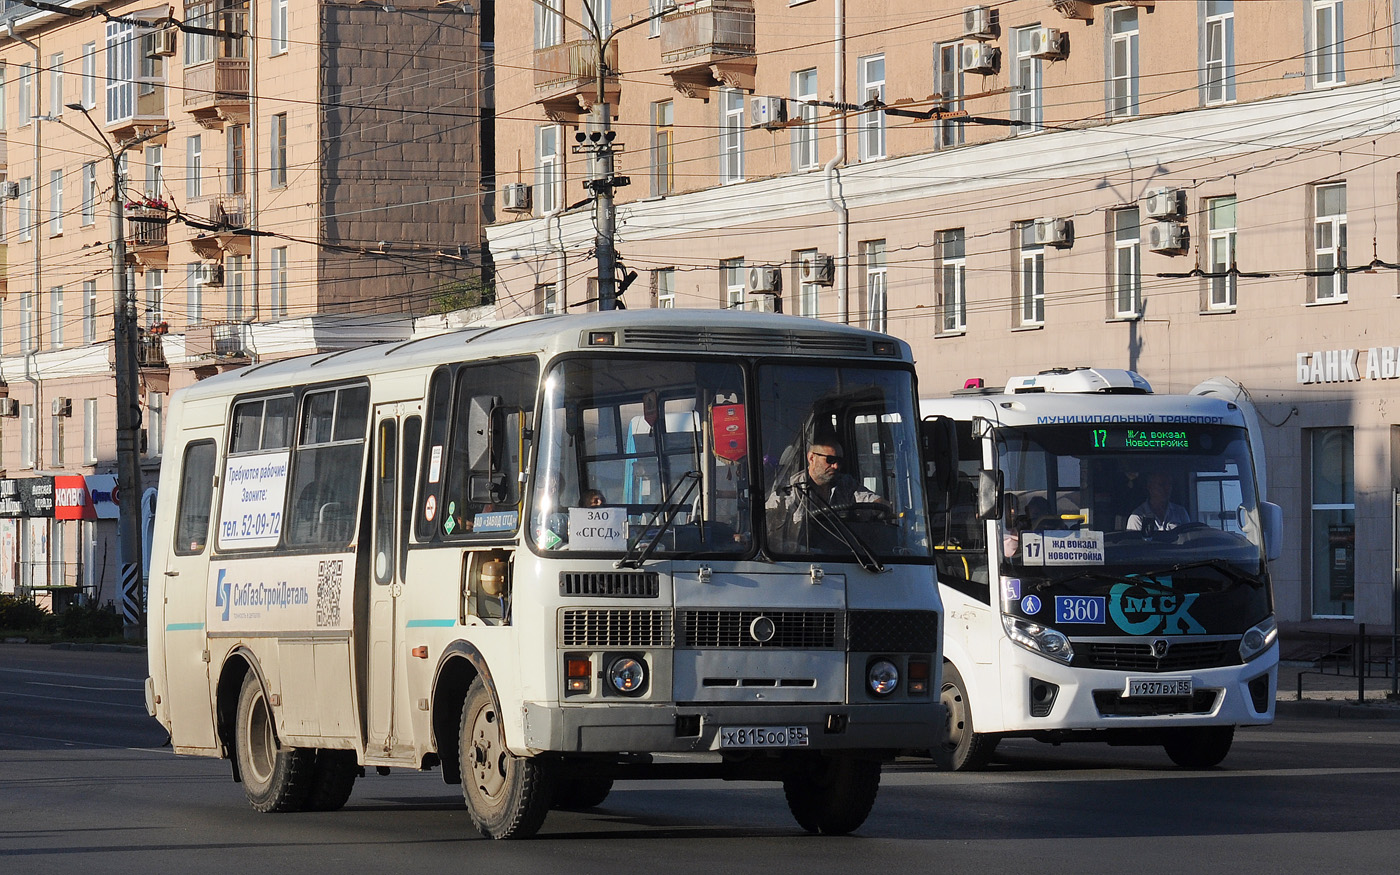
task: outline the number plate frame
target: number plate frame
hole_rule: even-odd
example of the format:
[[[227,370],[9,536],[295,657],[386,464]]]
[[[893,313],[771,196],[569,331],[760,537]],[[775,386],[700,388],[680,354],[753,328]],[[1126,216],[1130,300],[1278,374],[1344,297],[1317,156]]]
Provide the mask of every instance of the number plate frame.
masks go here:
[[[1151,678],[1131,677],[1126,680],[1123,696],[1129,698],[1190,697],[1194,692],[1193,678],[1189,677],[1163,677]]]
[[[789,748],[810,746],[810,734],[807,726],[750,726],[722,726],[719,730],[719,745],[721,749]]]

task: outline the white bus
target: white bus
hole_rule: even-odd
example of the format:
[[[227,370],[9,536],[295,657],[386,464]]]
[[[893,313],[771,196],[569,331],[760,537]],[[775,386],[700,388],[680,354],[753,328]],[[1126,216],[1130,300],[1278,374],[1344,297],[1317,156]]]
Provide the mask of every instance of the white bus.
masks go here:
[[[706,776],[781,781],[796,822],[813,833],[849,833],[869,816],[884,760],[902,749],[931,747],[944,724],[938,693],[942,619],[926,513],[914,373],[907,344],[873,332],[777,315],[704,311],[616,312],[530,319],[403,342],[252,366],[200,382],[172,397],[151,566],[148,707],[170,732],[176,753],[227,758],[256,810],[339,809],[367,767],[439,768],[447,783],[460,783],[475,828],[493,838],[530,836],[553,808],[599,805],[617,778]],[[802,480],[815,448],[847,478],[845,492],[878,499],[850,507]],[[809,524],[800,538],[770,539],[768,516],[801,505]]]
[[[1280,547],[1281,510],[1257,497],[1250,435],[1242,408],[1221,398],[1153,395],[1147,381],[1132,371],[1075,368],[1012,378],[1003,391],[955,393],[956,397],[921,402],[922,412],[952,418],[958,431],[959,473],[951,504],[932,518],[941,591],[947,613],[942,698],[949,711],[949,732],[938,755],[947,769],[983,767],[1002,737],[1028,737],[1052,743],[1099,740],[1114,744],[1161,744],[1174,763],[1188,767],[1211,767],[1227,756],[1236,726],[1272,723],[1277,679],[1277,635],[1266,558]]]

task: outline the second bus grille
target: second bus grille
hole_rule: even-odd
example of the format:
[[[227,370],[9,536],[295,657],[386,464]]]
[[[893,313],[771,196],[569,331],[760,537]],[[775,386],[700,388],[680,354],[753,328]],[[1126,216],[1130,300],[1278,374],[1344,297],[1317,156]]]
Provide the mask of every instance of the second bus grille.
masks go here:
[[[1238,639],[1223,641],[1174,641],[1165,655],[1159,659],[1153,655],[1150,643],[1089,642],[1084,649],[1084,660],[1081,664],[1086,667],[1135,671],[1158,672],[1186,671],[1239,664]],[[1076,643],[1077,650],[1082,646]]]
[[[587,647],[610,648],[639,647],[670,647],[674,638],[670,610],[634,610],[578,609],[564,611],[561,620],[561,646],[568,648]]]
[[[678,613],[679,646],[694,648],[743,648],[834,649],[841,645],[838,630],[838,611],[684,610]],[[763,616],[772,622],[772,635],[767,641],[754,635],[754,621]]]

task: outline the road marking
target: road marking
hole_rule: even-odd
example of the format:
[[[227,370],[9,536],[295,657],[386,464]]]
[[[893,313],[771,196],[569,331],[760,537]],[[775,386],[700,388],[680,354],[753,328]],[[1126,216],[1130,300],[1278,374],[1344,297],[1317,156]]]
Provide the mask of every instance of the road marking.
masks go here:
[[[0,667],[0,673],[50,676],[71,679],[118,681],[126,683],[142,683],[141,679],[135,679],[129,676],[109,676],[78,674],[67,672],[45,671],[41,670],[6,668]]]
[[[11,692],[7,692],[3,695],[8,698],[22,698],[77,703],[88,705],[97,705],[105,707],[121,707],[138,709],[144,712],[146,709],[144,705],[138,705],[123,703],[117,703],[83,699],[43,696]]]
[[[1230,771],[1172,771],[1164,767],[1164,771],[1130,770],[1126,769],[1112,770],[1094,769],[1081,772],[1061,768],[1032,773],[1001,773],[986,771],[968,775],[943,773],[935,771],[905,772],[885,770],[882,777],[882,782],[904,785],[923,785],[932,780],[933,784],[981,785],[996,784],[1088,782],[1114,782],[1144,780],[1229,779],[1276,777],[1308,777],[1400,774],[1400,768],[1319,768],[1269,769]]]
[[[126,690],[115,690],[111,687],[100,687],[84,686],[65,684],[48,683],[37,681],[29,681],[28,685],[35,686],[98,691],[109,692],[126,692],[134,690],[140,690],[143,686],[138,682],[128,682],[135,685]]]

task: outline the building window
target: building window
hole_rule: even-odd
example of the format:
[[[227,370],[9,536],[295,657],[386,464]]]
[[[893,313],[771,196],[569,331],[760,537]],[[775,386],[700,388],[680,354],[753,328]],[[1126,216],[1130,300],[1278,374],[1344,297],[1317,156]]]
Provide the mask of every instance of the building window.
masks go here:
[[[676,305],[676,272],[673,268],[657,269],[653,272],[655,291],[655,307],[662,309],[674,309]]]
[[[746,302],[746,273],[743,258],[721,260],[721,274],[723,298],[726,309],[742,309]]]
[[[132,118],[135,106],[134,97],[135,50],[137,43],[133,24],[114,21],[106,22],[105,52],[106,56],[106,122],[110,124]]]
[[[50,171],[49,207],[50,215],[50,236],[57,236],[63,234],[63,172],[59,170]]]
[[[861,245],[861,252],[864,275],[864,285],[866,308],[866,327],[874,331],[884,332],[888,330],[887,270],[886,261],[886,244],[884,240],[865,241]]]
[[[1344,55],[1345,37],[1342,0],[1313,0],[1312,13],[1311,43],[1308,53],[1308,64],[1314,86],[1327,86],[1343,84],[1345,80]]]
[[[51,117],[58,117],[62,115],[65,107],[63,83],[64,79],[63,73],[64,59],[63,53],[56,53],[51,55],[49,60],[50,78],[50,105],[48,113]]]
[[[97,282],[93,280],[84,280],[82,286],[83,293],[82,308],[82,328],[83,344],[88,345],[96,343],[98,334],[97,317]]]
[[[270,165],[270,185],[275,188],[281,188],[287,186],[288,180],[287,113],[280,113],[272,116],[271,120]]]
[[[676,5],[670,0],[649,0],[649,12],[651,17],[649,23],[648,38],[655,38],[660,36],[663,11],[666,7]]]
[[[246,125],[228,125],[225,133],[227,157],[226,194],[244,194],[247,169],[246,148]]]
[[[197,325],[203,321],[202,310],[204,285],[206,280],[206,275],[204,265],[200,263],[191,263],[186,265],[186,325]]]
[[[536,212],[541,215],[551,213],[559,209],[559,202],[561,195],[560,128],[556,125],[544,125],[536,128],[536,166],[534,191]]]
[[[1237,304],[1237,236],[1236,197],[1230,196],[1210,199],[1206,202],[1207,224],[1207,240],[1210,278],[1208,308],[1212,310],[1232,310]]]
[[[794,266],[794,281],[793,286],[797,291],[795,303],[795,315],[813,318],[819,317],[819,298],[821,286],[812,280],[819,253],[814,249],[792,252],[792,262]]]
[[[51,431],[50,446],[51,456],[50,463],[52,467],[61,468],[65,465],[65,430],[64,426],[67,418],[53,413],[50,418],[51,422]]]
[[[792,91],[794,102],[794,125],[790,128],[793,147],[793,170],[804,170],[816,168],[819,164],[818,133],[818,107],[809,101],[818,100],[817,69],[809,69],[792,73]]]
[[[83,44],[82,50],[81,73],[82,79],[80,100],[85,109],[94,109],[96,105],[97,71],[97,53],[96,42]]]
[[[1204,102],[1208,104],[1227,102],[1235,100],[1235,58],[1233,0],[1206,0],[1206,18],[1203,32],[1204,78]]]
[[[82,165],[82,190],[81,223],[84,227],[95,224],[95,219],[97,196],[96,163],[89,162]]]
[[[99,427],[97,398],[83,400],[84,430],[83,463],[87,465],[93,465],[97,462]]]
[[[275,56],[286,53],[288,49],[289,22],[288,17],[288,0],[273,0],[273,9],[271,19],[271,40],[270,53]]]
[[[876,109],[863,113],[859,120],[859,159],[864,160],[886,158],[886,117],[884,111]],[[877,101],[883,105],[885,98],[885,56],[881,54],[859,59],[858,65],[859,79],[858,83],[860,102]]]
[[[186,196],[192,198],[200,197],[202,193],[202,135],[187,136],[186,173]]]
[[[288,314],[288,272],[287,247],[276,247],[271,250],[270,275],[270,305],[271,315],[276,318],[285,318]]]
[[[1345,301],[1347,296],[1346,251],[1346,235],[1347,231],[1345,182],[1314,186],[1314,207],[1315,211],[1313,240],[1314,254],[1314,302]]]
[[[248,317],[245,308],[245,268],[247,260],[246,255],[228,256],[225,272],[224,282],[227,299],[226,304],[228,319],[240,322]]]
[[[1035,242],[1035,222],[1020,222],[1017,227],[1017,287],[1018,317],[1020,326],[1038,326],[1044,324],[1045,293],[1044,246]]]
[[[1041,130],[1043,123],[1042,61],[1031,54],[1036,26],[1014,29],[1010,42],[1014,50],[1014,60],[1011,71],[1011,119],[1021,125],[1012,132]]]
[[[963,109],[964,85],[964,76],[961,66],[961,41],[939,45],[935,49],[935,92],[941,102],[939,108],[945,111],[957,111]],[[965,141],[963,124],[953,120],[943,120],[936,124],[936,145],[940,148],[962,145]]]
[[[1113,279],[1114,313],[1116,318],[1138,318],[1141,312],[1141,239],[1139,209],[1133,208],[1112,211],[1114,267]]]
[[[669,100],[652,104],[653,144],[653,178],[652,193],[656,196],[663,196],[671,193],[674,189],[674,102]]]
[[[744,147],[743,138],[745,127],[745,93],[735,89],[722,89],[720,104],[721,117],[720,122],[720,184],[740,182],[744,180]]]
[[[145,194],[147,198],[162,200],[163,182],[163,147],[156,145],[146,145],[145,150],[147,160]]]
[[[965,229],[958,228],[938,232],[938,246],[939,268],[938,307],[939,329],[942,333],[957,333],[966,330],[966,248]]]
[[[30,177],[25,177],[19,180],[18,215],[19,228],[18,233],[19,242],[26,242],[30,240],[33,230],[34,221],[32,197],[32,181]]]
[[[612,0],[583,0],[583,22],[586,26],[584,34],[600,36],[605,38],[612,33]]]
[[[557,285],[552,283],[538,285],[535,287],[536,307],[536,312],[540,314],[551,314],[560,312],[559,303],[557,295]]]
[[[49,331],[50,335],[49,341],[50,348],[57,349],[64,345],[64,291],[62,286],[57,286],[50,289],[50,311],[49,315],[50,325]]]
[[[1110,23],[1108,116],[1113,117],[1135,117],[1139,111],[1139,44],[1138,11],[1137,7],[1113,7],[1108,10]]]
[[[542,0],[534,4],[534,49],[543,49],[559,44],[562,40],[562,0]]]
[[[35,406],[31,404],[25,404],[20,406],[20,443],[21,467],[31,469],[36,467],[36,436],[34,430],[36,426],[35,413]]]
[[[17,96],[19,116],[18,121],[18,126],[23,127],[32,123],[32,116],[36,114],[32,101],[34,71],[32,65],[23,62],[19,67],[19,75]]]
[[[36,293],[31,291],[21,292],[20,301],[20,345],[22,354],[37,351],[40,334],[39,313],[35,298]]]
[[[166,397],[164,393],[152,392],[148,395],[147,415],[146,419],[147,445],[146,456],[161,456],[164,438],[164,421],[165,401]]]
[[[148,328],[164,321],[163,312],[163,299],[164,269],[148,269],[145,274],[146,280],[146,318],[145,323]]]
[[[7,89],[5,75],[5,69],[0,65],[0,131],[7,131]]]
[[[215,55],[215,44],[213,35],[186,31],[181,34],[184,45],[184,65],[188,67],[206,63],[213,60]],[[204,28],[213,28],[217,25],[214,19],[214,8],[212,2],[191,2],[187,1],[185,7],[185,23]]]
[[[1355,597],[1355,509],[1354,436],[1351,428],[1307,429],[1310,441],[1311,489],[1310,527],[1312,600],[1312,614],[1316,617],[1348,617],[1354,615]]]

